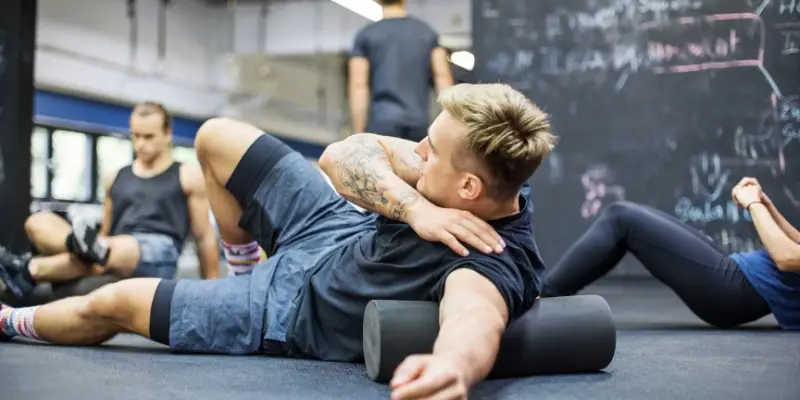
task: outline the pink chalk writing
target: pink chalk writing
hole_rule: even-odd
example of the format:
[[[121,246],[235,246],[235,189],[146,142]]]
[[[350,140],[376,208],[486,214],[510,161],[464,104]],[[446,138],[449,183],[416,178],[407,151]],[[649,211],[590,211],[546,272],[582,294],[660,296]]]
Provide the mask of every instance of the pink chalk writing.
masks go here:
[[[612,177],[610,172],[605,165],[597,165],[589,168],[581,177],[581,182],[586,192],[585,200],[581,207],[581,214],[584,219],[596,216],[599,212],[603,205],[603,202],[606,197],[610,197],[610,202],[624,200],[625,196],[625,189],[621,186],[610,184]]]
[[[641,24],[647,38],[646,52],[648,65],[656,73],[675,73],[749,66],[762,66],[764,56],[764,25],[761,17],[755,14],[741,13],[737,14],[721,14],[702,17],[686,17],[664,21],[654,21]],[[687,35],[693,39],[686,40]]]

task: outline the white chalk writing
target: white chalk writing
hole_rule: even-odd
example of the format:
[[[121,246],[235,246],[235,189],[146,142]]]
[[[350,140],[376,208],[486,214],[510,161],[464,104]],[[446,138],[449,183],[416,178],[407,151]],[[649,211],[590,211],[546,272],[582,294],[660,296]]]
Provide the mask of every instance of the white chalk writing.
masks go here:
[[[706,233],[717,246],[726,253],[745,252],[752,251],[762,247],[761,243],[759,242],[757,238],[748,238],[739,236],[735,232],[724,229],[710,234]]]
[[[635,44],[629,45],[619,45],[613,46],[609,49],[574,49],[566,51],[553,47],[540,47],[539,51],[541,62],[538,66],[539,70],[546,74],[555,75],[607,71],[617,71],[625,69],[633,71],[637,71],[642,63],[643,58],[639,53]]]
[[[552,152],[547,159],[547,164],[549,168],[548,178],[551,183],[555,183],[560,182],[563,178],[563,162],[560,156],[556,152]]]
[[[731,172],[723,169],[721,165],[721,159],[719,155],[715,154],[713,155],[703,154],[696,158],[690,167],[690,173],[692,180],[692,186],[694,195],[703,197],[709,201],[714,201],[719,198],[723,189],[727,183]]]
[[[795,13],[800,14],[800,0],[779,0],[779,14],[782,15]]]
[[[708,200],[696,202],[686,197],[680,197],[676,203],[674,210],[676,217],[682,222],[688,222],[705,224],[710,222],[719,221],[727,221],[735,224],[741,220],[751,221],[751,215],[740,208],[731,200],[720,204],[716,204]]]
[[[798,40],[800,40],[800,31],[784,31],[780,33],[783,38],[783,47],[781,51],[782,55],[790,55],[800,53],[800,46],[798,46]]]
[[[784,146],[793,140],[800,138],[800,96],[794,95],[781,99],[778,112],[778,118],[782,125],[781,131]]]
[[[640,12],[645,12],[662,13],[670,11],[683,11],[700,9],[704,3],[700,0],[638,0],[638,4]]]

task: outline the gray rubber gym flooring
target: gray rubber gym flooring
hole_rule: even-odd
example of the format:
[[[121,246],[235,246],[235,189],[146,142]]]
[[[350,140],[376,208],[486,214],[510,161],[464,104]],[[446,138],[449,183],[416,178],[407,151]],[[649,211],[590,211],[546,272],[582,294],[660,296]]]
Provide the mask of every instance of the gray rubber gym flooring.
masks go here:
[[[637,281],[603,281],[585,292],[604,295],[611,306],[618,324],[618,344],[614,361],[605,371],[593,374],[531,377],[526,379],[489,381],[476,386],[470,395],[470,399],[721,399],[800,400],[800,334],[778,331],[771,316],[738,330],[724,331],[710,329],[690,313],[672,293],[658,283]],[[0,343],[0,399],[135,399],[139,400],[190,399],[389,399],[389,391],[386,386],[371,382],[360,365],[269,358],[257,356],[245,357],[171,354],[162,346],[141,338],[124,335],[100,348],[71,348],[36,344]]]

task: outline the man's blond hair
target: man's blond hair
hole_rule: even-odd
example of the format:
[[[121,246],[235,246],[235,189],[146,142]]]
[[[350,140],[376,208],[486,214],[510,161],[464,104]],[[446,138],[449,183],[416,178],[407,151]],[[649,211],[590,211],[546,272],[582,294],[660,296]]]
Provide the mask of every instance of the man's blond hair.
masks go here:
[[[440,94],[438,102],[449,115],[466,126],[465,148],[473,157],[454,157],[455,167],[461,170],[477,168],[480,172],[473,171],[483,179],[488,178],[490,196],[497,199],[505,200],[513,197],[552,151],[557,141],[557,137],[551,133],[551,125],[547,114],[521,93],[504,84],[459,84],[444,91]],[[470,159],[479,160],[479,165],[471,167],[465,163]],[[491,177],[482,176],[481,172],[488,173]]]

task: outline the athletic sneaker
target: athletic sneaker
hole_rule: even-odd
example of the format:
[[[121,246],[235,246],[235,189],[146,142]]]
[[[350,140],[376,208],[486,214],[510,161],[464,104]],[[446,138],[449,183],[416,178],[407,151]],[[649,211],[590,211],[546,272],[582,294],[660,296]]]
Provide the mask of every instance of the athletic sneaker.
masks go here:
[[[75,218],[72,222],[72,233],[70,236],[73,245],[69,246],[73,253],[85,259],[98,264],[104,265],[107,260],[109,247],[103,238],[98,238],[99,230],[93,225],[83,218]]]
[[[19,299],[25,298],[35,287],[35,283],[28,270],[28,264],[31,258],[30,254],[20,256],[9,251],[4,247],[0,245],[0,278],[6,290]]]

